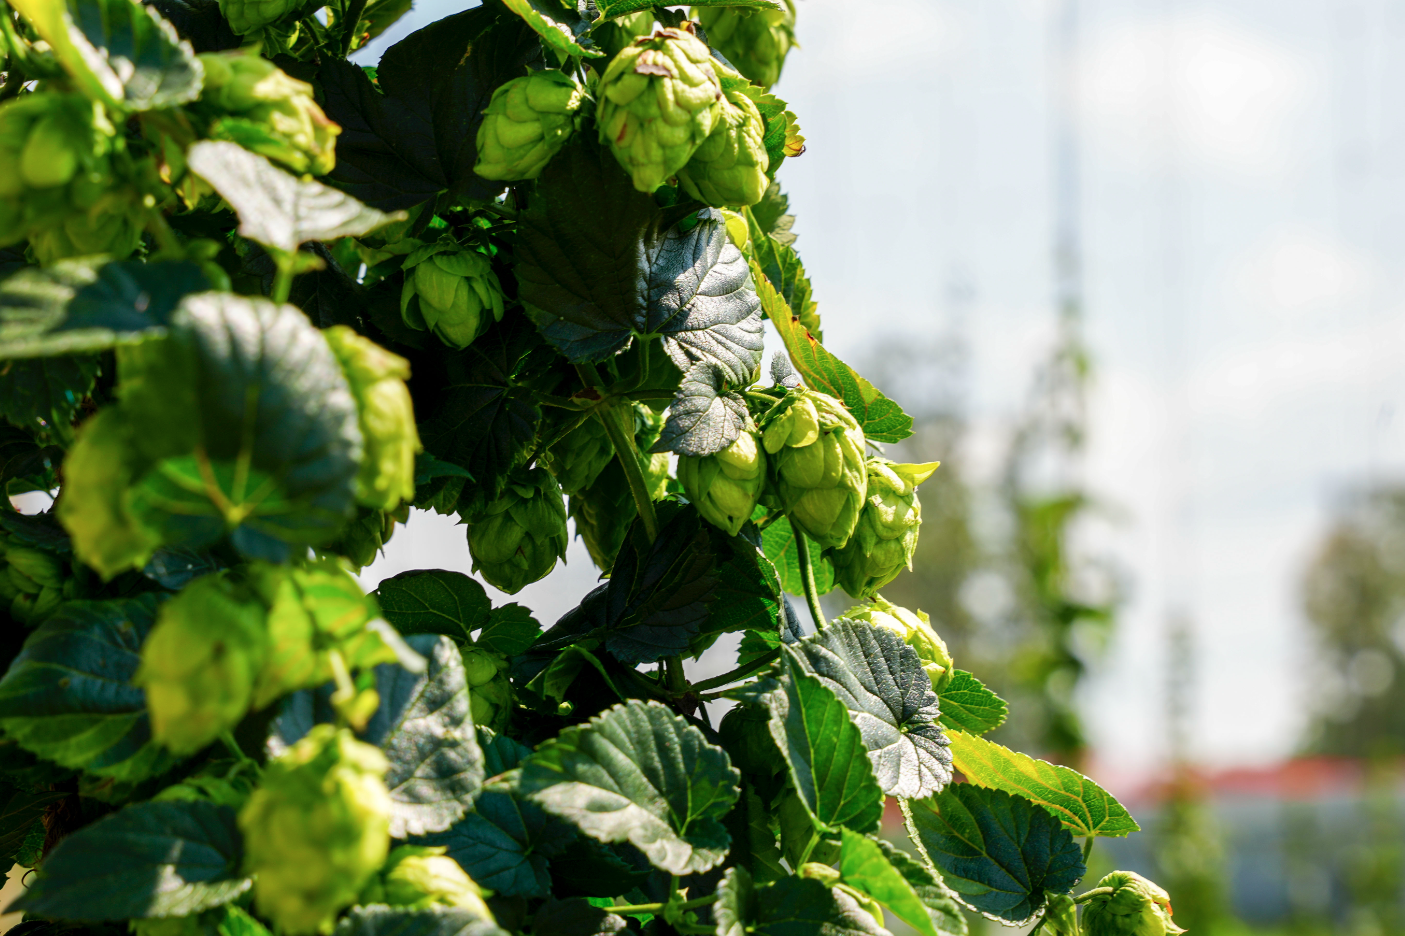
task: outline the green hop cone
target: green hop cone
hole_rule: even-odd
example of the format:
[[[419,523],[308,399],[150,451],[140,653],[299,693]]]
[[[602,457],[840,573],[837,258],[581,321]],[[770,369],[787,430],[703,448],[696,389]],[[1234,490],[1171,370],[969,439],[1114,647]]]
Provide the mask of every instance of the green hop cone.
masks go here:
[[[469,692],[471,717],[475,726],[486,727],[499,732],[506,728],[514,699],[511,684],[507,674],[508,662],[506,657],[478,647],[467,647],[462,652]]]
[[[359,425],[366,445],[357,484],[357,499],[365,506],[389,510],[414,497],[415,454],[421,449],[410,394],[405,382],[411,374],[408,361],[386,350],[347,327],[338,325],[325,330],[323,334],[345,373],[358,407]]]
[[[793,0],[784,0],[785,10],[755,10],[727,7],[706,7],[694,11],[695,18],[701,23],[713,48],[717,50],[750,81],[763,87],[770,87],[779,79],[788,51],[796,45],[794,30],[796,16]]]
[[[476,911],[477,915],[489,921],[495,920],[477,885],[454,859],[447,857],[445,847],[403,845],[395,848],[388,857],[384,866],[372,879],[360,896],[360,904],[379,904],[416,909],[427,909],[437,906],[450,906]]]
[[[602,144],[607,142],[639,191],[651,193],[679,172],[714,130],[726,102],[707,47],[686,29],[662,28],[624,48],[607,68],[598,85],[597,121]]]
[[[614,455],[614,450],[605,429],[598,419],[592,417],[579,424],[553,445],[539,460],[557,479],[563,491],[573,497],[589,488],[594,483]]]
[[[1077,920],[1077,908],[1075,902],[1069,895],[1048,893],[1042,932],[1048,936],[1081,936]]]
[[[849,609],[843,616],[848,619],[866,622],[876,627],[882,627],[895,633],[917,652],[935,690],[940,691],[951,681],[953,670],[953,659],[944,641],[931,626],[929,616],[920,610],[915,612],[896,605],[875,594],[869,601]]]
[[[404,261],[405,279],[401,299],[401,314],[406,324],[413,328],[433,331],[445,344],[457,349],[464,348],[485,331],[492,321],[501,321],[504,311],[502,288],[487,256],[474,250],[463,248],[451,241],[443,241],[414,250]]]
[[[1133,872],[1113,871],[1100,881],[1096,890],[1108,888],[1107,892],[1095,894],[1086,904],[1082,917],[1082,928],[1085,936],[1166,936],[1186,932],[1172,921],[1169,894],[1155,883]]]
[[[535,178],[575,131],[577,116],[584,99],[584,90],[574,78],[560,71],[547,70],[512,79],[494,91],[476,136],[478,159],[473,171],[485,180],[520,181]]]
[[[383,779],[389,764],[379,749],[356,740],[350,730],[320,724],[281,756],[267,764],[262,782],[238,816],[238,824],[244,838],[244,869],[255,876],[253,895],[257,910],[288,936],[330,932],[337,913],[351,905],[372,875],[383,865],[389,850],[391,801]]]
[[[219,0],[219,10],[229,22],[233,31],[240,35],[246,35],[276,22],[289,13],[298,9],[301,4],[295,0]]]
[[[689,498],[704,518],[734,537],[751,516],[764,487],[766,479],[766,454],[754,432],[744,430],[731,446],[711,456],[702,457],[680,456],[678,463],[678,478]]]
[[[678,174],[679,181],[690,196],[707,204],[720,207],[755,205],[765,195],[769,182],[766,174],[769,167],[769,157],[764,144],[764,121],[755,104],[743,92],[728,93],[713,131]]]
[[[546,576],[560,559],[564,560],[567,542],[566,512],[559,484],[545,468],[517,469],[502,493],[469,521],[467,538],[475,572],[480,572],[489,583],[510,594]]]
[[[820,392],[799,389],[792,392],[765,415],[762,430],[763,447],[770,456],[770,475],[776,500],[789,519],[823,548],[837,549],[844,546],[854,532],[867,492],[867,474],[864,458],[865,437],[856,420],[838,400]]]
[[[373,563],[393,534],[397,523],[405,523],[408,519],[409,504],[402,504],[397,510],[392,512],[359,507],[355,518],[343,530],[337,539],[320,549],[319,553],[329,553],[344,557],[359,570]]]
[[[938,463],[898,464],[876,457],[867,460],[867,494],[854,534],[845,546],[830,553],[838,582],[852,597],[861,599],[871,596],[894,579],[904,568],[911,569],[921,522],[921,506],[915,489],[938,468]]]
[[[195,753],[239,722],[250,708],[254,686],[267,654],[267,633],[263,606],[222,573],[197,578],[160,607],[156,624],[141,648],[141,662],[134,681],[145,690],[153,739],[179,755]]]
[[[335,139],[342,129],[327,117],[315,100],[312,86],[291,77],[255,51],[238,51],[200,54],[206,75],[198,109],[210,118],[209,133],[212,138],[228,140],[283,164],[295,173],[327,174],[335,167]]]

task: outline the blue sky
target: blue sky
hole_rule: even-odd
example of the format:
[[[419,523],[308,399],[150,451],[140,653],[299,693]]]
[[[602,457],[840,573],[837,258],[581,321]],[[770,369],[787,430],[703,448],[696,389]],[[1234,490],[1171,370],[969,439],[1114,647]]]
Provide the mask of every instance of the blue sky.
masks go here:
[[[1096,359],[1091,441],[1083,476],[1116,510],[1080,534],[1089,550],[1114,552],[1133,589],[1117,637],[1085,695],[1095,743],[1106,769],[1144,770],[1164,758],[1163,653],[1168,616],[1184,612],[1197,633],[1196,754],[1214,764],[1266,761],[1292,751],[1310,690],[1310,647],[1297,607],[1297,578],[1345,485],[1399,475],[1405,451],[1397,410],[1404,394],[1405,333],[1397,259],[1405,195],[1405,108],[1399,105],[1405,20],[1380,0],[1083,1],[1077,68],[1088,336]],[[885,335],[960,333],[971,351],[964,390],[973,426],[966,459],[978,476],[993,472],[1030,377],[1052,334],[1049,0],[799,0],[799,42],[776,89],[798,115],[810,148],[781,171],[832,350],[857,362]],[[402,568],[468,568],[462,532],[438,517],[417,517],[363,577],[368,586]],[[517,596],[549,624],[592,585],[594,571],[578,546],[566,567]],[[421,2],[398,34],[462,7]]]

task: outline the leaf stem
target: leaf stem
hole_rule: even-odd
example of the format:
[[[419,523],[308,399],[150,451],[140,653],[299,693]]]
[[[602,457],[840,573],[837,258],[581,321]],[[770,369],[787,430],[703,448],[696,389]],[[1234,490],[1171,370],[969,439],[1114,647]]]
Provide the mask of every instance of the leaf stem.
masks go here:
[[[611,400],[593,410],[607,432],[627,480],[647,537],[651,543],[657,539],[659,530],[653,502],[643,475],[640,455],[634,441],[632,426],[626,426],[624,417],[633,413],[620,400]],[[599,388],[599,377],[592,365],[576,365],[585,379],[588,386]]]
[[[811,559],[808,539],[802,530],[795,528],[797,553],[806,600],[818,631],[824,629],[827,624],[820,602]]]
[[[813,830],[809,841],[802,853],[795,870],[797,874],[802,866],[807,863],[813,851],[821,839],[817,830]]]
[[[680,695],[689,691],[690,687],[685,675],[682,664],[681,656],[673,655],[665,658],[667,686],[671,694]]]
[[[289,297],[294,276],[293,270],[294,262],[294,256],[280,251],[274,257],[277,269],[270,297],[272,301],[278,304],[286,303]]]
[[[692,689],[699,691],[707,691],[725,686],[742,679],[768,666],[779,657],[780,652],[778,648],[727,673],[693,684]]]
[[[225,730],[220,733],[219,739],[235,758],[239,763],[256,763],[244,753],[231,731]]]
[[[341,41],[341,57],[344,59],[349,56],[354,41],[361,17],[367,5],[367,0],[350,0],[347,11],[343,35]]]
[[[621,905],[602,908],[606,913],[645,913],[660,914],[666,905],[665,903],[652,903],[650,904],[628,905]],[[717,894],[713,893],[701,897],[686,901],[678,905],[681,910],[690,910],[713,904],[717,899]],[[676,876],[674,880],[676,889]]]
[[[1112,894],[1115,888],[1109,887],[1099,887],[1091,890],[1073,899],[1075,904],[1081,904],[1085,903],[1094,897],[1107,894]]]
[[[1090,835],[1085,837],[1082,853],[1083,860],[1086,866],[1089,859],[1095,843],[1095,836]]]

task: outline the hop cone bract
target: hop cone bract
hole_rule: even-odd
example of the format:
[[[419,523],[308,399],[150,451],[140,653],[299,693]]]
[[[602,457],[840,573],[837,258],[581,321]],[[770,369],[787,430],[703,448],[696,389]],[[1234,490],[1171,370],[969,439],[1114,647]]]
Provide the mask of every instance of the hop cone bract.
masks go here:
[[[910,569],[917,543],[921,517],[921,506],[915,489],[937,469],[937,463],[917,464],[899,464],[875,457],[867,460],[867,494],[854,534],[844,547],[830,553],[839,584],[854,598],[867,598],[893,580],[904,568]]]
[[[1082,927],[1086,936],[1165,936],[1186,932],[1172,921],[1169,894],[1158,885],[1134,872],[1114,871],[1099,881],[1098,888],[1112,888],[1111,893],[1097,894],[1088,901],[1082,916]]]
[[[515,593],[525,586],[546,576],[565,555],[567,541],[566,512],[559,484],[543,467],[516,470],[503,492],[469,521],[467,537],[475,572],[480,572],[487,581],[505,592]]]
[[[679,181],[691,196],[712,206],[749,206],[761,201],[770,183],[766,175],[770,162],[764,143],[764,121],[754,102],[740,91],[728,94],[712,132],[678,173]]]
[[[574,78],[557,70],[547,70],[512,79],[494,91],[477,134],[478,159],[473,172],[485,179],[511,181],[534,179],[575,131],[577,114],[584,99],[584,90]]]
[[[508,659],[502,655],[477,647],[469,647],[462,650],[470,701],[470,712],[474,725],[500,731],[506,728],[513,701],[513,691],[508,675]]]
[[[929,616],[920,610],[915,612],[891,603],[880,596],[875,596],[869,601],[845,611],[844,618],[866,622],[877,627],[883,627],[897,634],[917,652],[935,690],[940,690],[950,682],[954,662],[944,641],[931,626]]]
[[[785,10],[755,10],[726,7],[706,7],[695,11],[695,16],[705,29],[710,43],[751,82],[768,88],[779,79],[787,53],[796,44],[794,30],[796,16],[793,0],[785,0]]]
[[[295,173],[327,174],[335,167],[335,142],[342,129],[328,118],[316,102],[312,86],[290,76],[253,50],[200,54],[206,73],[198,109],[210,117],[209,133],[212,138],[229,140],[285,165]]]
[[[854,532],[867,491],[867,475],[864,459],[865,437],[856,420],[837,399],[816,391],[795,389],[765,416],[762,431],[763,446],[770,456],[770,473],[777,501],[789,518],[823,548],[840,548]]]
[[[382,866],[389,850],[390,798],[383,779],[389,764],[379,749],[356,740],[349,730],[319,724],[281,756],[267,765],[262,783],[237,817],[244,838],[245,870],[255,875],[254,898],[257,910],[290,936],[330,931],[336,914],[353,903],[370,877]]]
[[[416,249],[405,260],[403,266],[406,273],[401,299],[401,314],[406,324],[413,328],[433,331],[445,344],[457,349],[465,348],[494,321],[501,321],[504,311],[502,288],[487,256],[477,251],[463,248],[449,240]]]
[[[598,87],[597,120],[602,144],[607,142],[639,191],[653,192],[681,169],[713,131],[726,101],[707,46],[686,30],[665,27],[635,41],[619,53],[606,70]]]
[[[680,456],[678,463],[678,478],[689,498],[704,518],[734,537],[751,516],[766,483],[766,454],[754,432],[744,430],[731,446],[713,455],[702,457]]]

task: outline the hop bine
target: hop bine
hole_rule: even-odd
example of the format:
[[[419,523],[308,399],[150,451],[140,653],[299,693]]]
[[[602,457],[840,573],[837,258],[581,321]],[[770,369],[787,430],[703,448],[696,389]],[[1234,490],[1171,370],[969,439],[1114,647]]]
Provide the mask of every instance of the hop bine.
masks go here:
[[[688,496],[705,519],[732,536],[736,535],[751,516],[766,483],[766,455],[755,432],[744,430],[731,446],[712,455],[703,457],[680,456],[678,464],[678,478]]]
[[[864,459],[865,437],[857,422],[840,401],[825,394],[801,388],[792,391],[763,417],[762,440],[765,451],[769,454],[773,497],[795,525],[823,548],[839,548],[848,542],[856,527],[867,492],[867,475]]]
[[[917,465],[897,464],[881,458],[869,458],[866,463],[867,479],[867,494],[854,534],[846,545],[830,553],[839,584],[854,598],[867,598],[893,580],[904,568],[911,569],[921,522],[921,506],[915,490],[939,467],[936,462]]]
[[[584,100],[584,90],[574,78],[559,71],[548,70],[513,79],[502,85],[493,94],[476,137],[478,157],[474,172],[484,179],[514,181],[534,179],[576,130],[578,113]]]
[[[480,572],[489,583],[510,594],[546,576],[560,559],[564,560],[567,542],[566,511],[559,484],[545,468],[535,467],[516,471],[503,492],[469,520],[467,538],[475,572]]]
[[[501,321],[504,311],[502,288],[487,256],[477,251],[461,247],[449,239],[414,250],[402,264],[406,274],[401,297],[401,312],[404,322],[413,329],[433,331],[445,344],[457,349],[467,348],[494,321]]]

